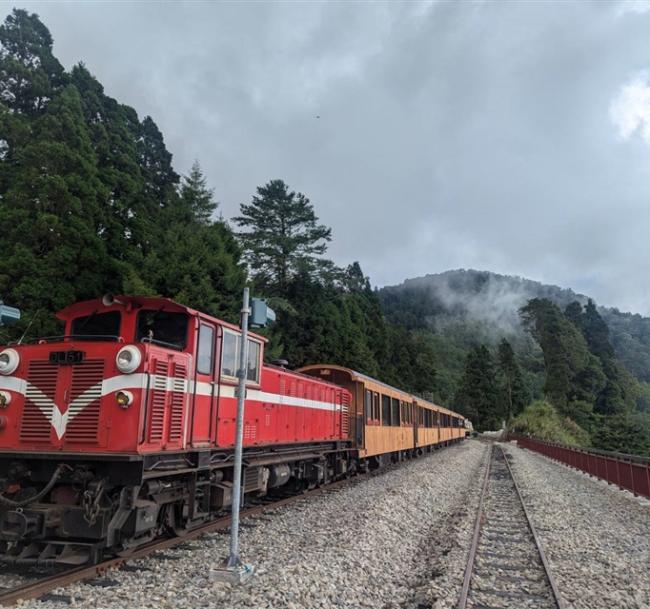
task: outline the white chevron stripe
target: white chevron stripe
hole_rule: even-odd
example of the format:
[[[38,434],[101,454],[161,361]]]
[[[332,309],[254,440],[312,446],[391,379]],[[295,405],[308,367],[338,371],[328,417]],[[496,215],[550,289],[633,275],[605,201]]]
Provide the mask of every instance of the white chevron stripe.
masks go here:
[[[76,398],[71,401],[66,412],[62,413],[57,404],[34,385],[16,377],[0,377],[0,390],[9,390],[23,395],[38,407],[43,414],[51,423],[59,439],[64,435],[68,424],[90,404],[101,397],[122,390],[146,390],[148,374],[143,373],[113,376],[90,387]],[[346,407],[328,402],[266,392],[256,389],[248,389],[247,400],[257,401],[280,405],[319,410],[332,411]],[[212,396],[213,388],[211,383],[200,381],[195,383],[178,377],[170,377],[162,375],[151,375],[149,386],[153,389],[186,393],[196,391],[197,395]],[[235,386],[222,384],[214,387],[214,394],[224,398],[235,398]]]

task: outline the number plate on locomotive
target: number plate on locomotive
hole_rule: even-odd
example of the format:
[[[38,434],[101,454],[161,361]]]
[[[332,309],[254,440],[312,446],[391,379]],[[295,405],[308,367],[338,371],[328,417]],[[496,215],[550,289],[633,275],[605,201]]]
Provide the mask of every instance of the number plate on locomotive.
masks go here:
[[[83,361],[84,353],[81,351],[77,351],[72,350],[68,351],[57,351],[49,353],[49,359],[50,363],[54,364],[69,365],[80,363]]]

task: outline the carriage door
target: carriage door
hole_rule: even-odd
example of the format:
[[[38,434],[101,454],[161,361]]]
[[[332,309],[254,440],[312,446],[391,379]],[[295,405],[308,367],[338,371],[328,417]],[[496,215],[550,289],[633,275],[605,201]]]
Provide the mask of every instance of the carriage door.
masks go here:
[[[212,325],[202,321],[200,324],[197,345],[195,384],[193,397],[192,428],[191,442],[193,447],[209,445],[213,407],[215,400],[215,382],[216,328]]]

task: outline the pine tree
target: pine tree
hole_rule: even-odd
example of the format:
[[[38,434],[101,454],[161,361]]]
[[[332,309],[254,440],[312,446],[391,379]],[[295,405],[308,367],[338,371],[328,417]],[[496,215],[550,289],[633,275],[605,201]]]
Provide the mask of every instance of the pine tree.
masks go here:
[[[530,400],[522,375],[521,370],[516,360],[514,352],[510,343],[504,337],[498,347],[498,367],[501,379],[501,393],[505,406],[504,413],[507,420],[521,412]]]
[[[50,32],[40,21],[38,16],[21,9],[14,9],[0,28],[0,100],[13,112],[24,115],[34,116],[43,112],[57,91],[65,85],[67,80],[64,69],[52,53],[53,42]]]
[[[606,384],[607,379],[597,358],[589,351],[588,346],[581,332],[562,312],[557,306],[548,299],[531,299],[520,311],[524,324],[541,346],[544,357],[546,376],[544,390],[552,404],[565,416],[572,417],[572,403],[581,402],[593,405]],[[585,410],[581,403],[580,409]]]
[[[273,180],[264,186],[258,188],[250,204],[241,204],[241,216],[234,218],[235,223],[246,230],[238,233],[254,277],[259,285],[276,294],[284,294],[292,278],[301,273],[317,278],[322,271],[331,271],[332,265],[320,258],[326,251],[327,245],[331,238],[331,229],[319,224],[312,205],[305,195],[288,190],[288,186],[281,180]]]
[[[184,207],[190,214],[189,220],[205,225],[210,223],[212,217],[219,204],[214,201],[213,190],[209,188],[198,161],[195,161],[188,176],[183,177],[180,192],[180,196]]]
[[[498,403],[498,394],[495,379],[495,368],[492,356],[485,345],[479,345],[470,350],[466,359],[465,371],[458,387],[454,401],[454,407],[471,420],[475,428],[480,431],[500,429],[503,421],[504,414]]]

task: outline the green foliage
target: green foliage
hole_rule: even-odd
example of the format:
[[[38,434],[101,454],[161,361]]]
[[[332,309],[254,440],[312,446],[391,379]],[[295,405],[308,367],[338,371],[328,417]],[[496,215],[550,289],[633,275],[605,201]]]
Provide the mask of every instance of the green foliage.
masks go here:
[[[569,418],[560,415],[553,405],[545,401],[540,400],[532,403],[509,424],[508,431],[514,433],[531,436],[542,440],[574,446],[589,446],[589,435]]]
[[[530,395],[527,388],[519,365],[516,360],[514,352],[511,345],[508,340],[504,338],[499,345],[497,355],[499,377],[499,392],[505,419],[508,420],[513,416],[519,413],[530,402]]]
[[[292,279],[298,276],[318,277],[333,270],[332,264],[320,258],[325,252],[331,237],[331,229],[319,224],[312,205],[305,195],[291,191],[282,180],[273,180],[258,189],[250,204],[241,204],[241,215],[233,220],[245,230],[238,234],[257,285],[269,292],[281,294],[287,290]]]
[[[505,411],[500,404],[496,379],[496,368],[491,354],[485,345],[479,345],[470,350],[467,356],[464,374],[459,385],[454,402],[455,406],[460,412],[473,421],[474,426],[478,431],[495,430],[500,429],[505,415]]]
[[[621,413],[612,416],[604,417],[594,436],[594,445],[601,449],[636,455],[650,456],[650,414],[639,412]]]
[[[189,222],[195,222],[205,225],[209,224],[214,213],[218,206],[213,197],[213,190],[208,188],[206,180],[203,174],[198,161],[195,161],[192,167],[189,175],[183,178],[180,193],[182,205],[179,207],[189,215],[185,219]]]
[[[67,74],[52,53],[52,37],[37,16],[16,9],[0,28],[0,226],[0,246],[5,254],[0,260],[0,294],[24,311],[21,324],[8,330],[9,336],[18,336],[37,311],[41,311],[30,332],[49,335],[59,329],[49,313],[78,300],[97,297],[105,292],[161,294],[231,319],[237,317],[237,300],[246,279],[240,259],[241,251],[226,223],[210,219],[216,205],[197,164],[180,187],[161,133],[150,116],[141,121],[134,110],[105,95],[101,85],[82,64]]]
[[[572,402],[578,400],[593,403],[606,384],[606,378],[597,359],[590,353],[585,340],[580,331],[562,312],[557,306],[547,299],[532,299],[521,311],[523,322],[540,345],[543,351],[546,375],[544,390],[550,402],[565,416],[571,416]]]

